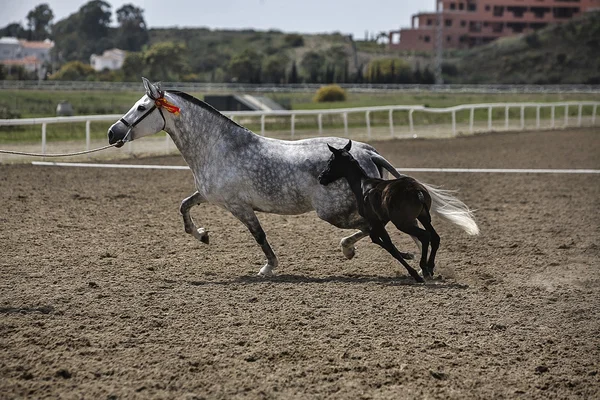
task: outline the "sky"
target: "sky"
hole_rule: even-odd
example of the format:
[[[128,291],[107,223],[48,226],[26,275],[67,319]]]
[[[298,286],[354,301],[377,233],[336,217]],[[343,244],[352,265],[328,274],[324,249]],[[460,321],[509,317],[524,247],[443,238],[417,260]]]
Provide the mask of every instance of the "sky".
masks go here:
[[[276,29],[284,32],[317,33],[338,31],[345,34],[353,34],[356,39],[365,39],[365,31],[375,33],[409,27],[411,15],[421,11],[431,11],[435,9],[435,0],[272,0],[132,0],[125,1],[114,0],[106,0],[112,7],[113,12],[124,4],[132,4],[143,9],[146,22],[150,28],[169,27],[198,27],[239,29],[248,28],[260,30]],[[22,22],[27,27],[25,17],[27,13],[41,3],[48,3],[55,16],[53,23],[75,12],[88,1],[74,0],[0,0],[0,28],[12,22]],[[113,15],[113,23],[117,20]]]

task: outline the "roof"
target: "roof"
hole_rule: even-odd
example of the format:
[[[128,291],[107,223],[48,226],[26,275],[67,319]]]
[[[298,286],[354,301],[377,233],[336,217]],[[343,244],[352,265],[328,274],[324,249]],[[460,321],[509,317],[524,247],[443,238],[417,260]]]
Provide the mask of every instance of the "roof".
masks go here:
[[[20,44],[19,39],[18,39],[14,37],[1,37],[0,40],[0,44],[9,44],[18,45]]]
[[[19,59],[1,60],[0,63],[6,65],[37,65],[42,64],[42,60],[41,62],[36,56],[28,56],[21,59]]]
[[[27,48],[46,49],[50,49],[54,47],[54,42],[51,41],[47,39],[43,41],[34,41],[20,40],[20,44],[24,47]]]

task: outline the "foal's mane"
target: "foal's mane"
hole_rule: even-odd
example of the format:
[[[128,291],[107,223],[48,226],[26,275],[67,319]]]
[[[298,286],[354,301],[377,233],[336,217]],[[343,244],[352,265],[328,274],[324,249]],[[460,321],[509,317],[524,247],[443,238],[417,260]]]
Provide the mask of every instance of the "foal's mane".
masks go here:
[[[235,125],[245,130],[249,130],[248,129],[240,125],[226,116],[209,104],[185,92],[177,90],[167,90],[168,93],[175,95],[184,99],[185,100],[197,105],[213,114],[218,116],[224,119],[230,123]]]

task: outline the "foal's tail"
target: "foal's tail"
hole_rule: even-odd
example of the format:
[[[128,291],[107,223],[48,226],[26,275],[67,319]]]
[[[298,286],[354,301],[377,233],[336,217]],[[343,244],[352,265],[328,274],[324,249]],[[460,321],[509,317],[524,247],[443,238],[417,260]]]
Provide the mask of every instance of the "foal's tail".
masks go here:
[[[467,205],[453,195],[456,191],[447,190],[436,187],[420,182],[427,190],[432,200],[431,212],[446,221],[454,224],[458,226],[470,235],[479,235],[479,229],[474,219],[473,212]],[[375,154],[370,157],[376,165],[389,171],[395,178],[405,177],[384,158],[378,154]]]
[[[474,219],[473,212],[467,205],[453,195],[456,191],[446,190],[420,182],[427,190],[432,200],[431,212],[446,221],[454,224],[458,226],[470,235],[479,235],[479,229]]]

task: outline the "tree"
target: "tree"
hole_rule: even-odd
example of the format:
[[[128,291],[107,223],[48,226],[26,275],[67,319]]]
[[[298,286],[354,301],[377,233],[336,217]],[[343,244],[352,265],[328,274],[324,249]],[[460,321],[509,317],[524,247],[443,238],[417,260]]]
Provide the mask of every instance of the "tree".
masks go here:
[[[81,7],[78,12],[79,18],[79,29],[85,35],[88,40],[96,40],[107,36],[112,13],[110,4],[102,0],[92,0]]]
[[[301,65],[303,69],[308,76],[308,83],[318,83],[324,67],[326,61],[324,56],[320,53],[313,51],[308,51],[304,56],[301,62]]]
[[[298,82],[298,73],[296,63],[296,61],[294,61],[288,78],[288,83],[293,84],[299,83]]]
[[[52,80],[73,81],[88,80],[95,75],[95,70],[89,65],[83,63],[79,61],[73,61],[65,64],[60,68],[60,70],[50,76],[49,79]]]
[[[282,83],[285,81],[286,69],[289,62],[289,57],[283,53],[281,53],[269,57],[265,60],[263,72],[264,81],[268,83]]]
[[[251,49],[246,49],[231,58],[229,65],[229,72],[231,77],[239,82],[248,83],[258,83],[257,79],[260,75],[262,60],[262,55]]]
[[[0,30],[0,37],[14,37],[24,39],[28,38],[29,32],[19,23],[11,23],[5,27]]]
[[[144,55],[140,52],[128,52],[123,63],[122,68],[123,76],[126,81],[139,81],[140,77],[144,75],[143,68],[140,67],[144,65]]]
[[[116,46],[121,49],[131,51],[137,51],[141,50],[142,46],[147,43],[149,37],[145,20],[143,14],[144,10],[140,8],[136,7],[132,4],[127,4],[116,10],[117,20],[119,27],[117,31]]]
[[[144,64],[147,66],[149,75],[155,80],[175,81],[188,72],[189,67],[186,61],[186,48],[184,44],[169,42],[161,42],[153,45],[144,53],[143,58]]]
[[[30,40],[44,40],[50,36],[50,24],[54,17],[53,11],[52,11],[47,3],[44,3],[37,6],[27,14],[27,18],[30,36]]]

